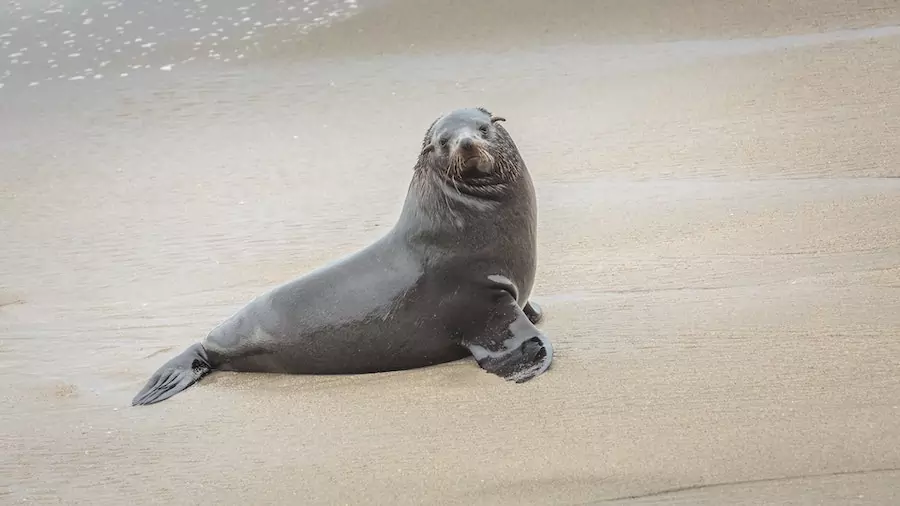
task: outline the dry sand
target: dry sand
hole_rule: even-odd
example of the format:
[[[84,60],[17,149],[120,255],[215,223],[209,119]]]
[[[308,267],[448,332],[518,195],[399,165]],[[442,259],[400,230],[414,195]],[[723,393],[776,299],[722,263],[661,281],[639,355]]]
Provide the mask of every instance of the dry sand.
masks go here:
[[[344,22],[229,64],[213,61],[121,81],[102,80],[0,89],[0,401],[0,504],[430,504],[451,505],[710,504],[900,504],[900,86],[900,7],[892,1],[582,1],[422,2],[376,2]],[[508,384],[482,372],[470,360],[417,371],[350,377],[215,374],[171,400],[146,408],[129,408],[130,399],[159,365],[263,290],[367,244],[394,223],[422,134],[436,114],[468,105],[483,105],[504,116],[534,176],[539,202],[539,269],[534,295],[547,311],[543,328],[555,343],[556,359],[549,373],[525,385]],[[174,39],[163,51],[189,50]]]

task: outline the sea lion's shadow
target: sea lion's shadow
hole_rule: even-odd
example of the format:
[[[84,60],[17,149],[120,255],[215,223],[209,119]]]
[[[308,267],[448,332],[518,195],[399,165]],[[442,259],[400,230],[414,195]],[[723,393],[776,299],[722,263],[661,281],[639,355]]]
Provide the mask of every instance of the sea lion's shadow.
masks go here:
[[[351,388],[363,388],[392,381],[396,381],[398,377],[409,377],[421,387],[442,386],[453,389],[466,387],[474,382],[478,382],[481,376],[493,379],[480,369],[470,367],[476,360],[470,356],[453,361],[412,369],[360,374],[316,375],[256,372],[213,371],[195,385],[200,388],[209,387],[232,391],[242,391],[246,390],[279,392],[283,393],[323,391]]]

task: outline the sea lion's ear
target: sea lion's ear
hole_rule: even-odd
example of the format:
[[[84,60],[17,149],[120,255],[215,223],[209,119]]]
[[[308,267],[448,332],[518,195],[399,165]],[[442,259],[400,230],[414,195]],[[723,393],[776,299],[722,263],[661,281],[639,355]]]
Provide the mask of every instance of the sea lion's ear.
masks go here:
[[[501,122],[506,121],[506,118],[497,116],[492,116],[491,119],[491,123]]]
[[[421,170],[421,169],[426,163],[426,158],[428,154],[434,150],[434,143],[429,143],[424,145],[418,156],[417,161],[413,169],[415,171]]]

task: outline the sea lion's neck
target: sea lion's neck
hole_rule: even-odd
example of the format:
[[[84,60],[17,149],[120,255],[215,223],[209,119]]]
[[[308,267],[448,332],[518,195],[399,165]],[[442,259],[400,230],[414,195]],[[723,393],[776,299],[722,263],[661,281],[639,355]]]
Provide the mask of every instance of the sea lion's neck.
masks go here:
[[[524,186],[516,179],[493,187],[488,197],[481,197],[458,188],[449,180],[433,173],[416,171],[410,184],[403,207],[393,232],[409,244],[420,244],[430,250],[437,248],[467,248],[478,250],[495,241],[503,239],[500,235],[509,234],[518,235],[525,231],[517,230],[521,226],[527,226],[527,220],[533,213],[523,207],[533,206],[532,200],[526,195],[533,191],[529,183]],[[466,244],[460,244],[460,237],[466,237]],[[524,218],[526,222],[519,223]]]
[[[486,214],[498,212],[502,206],[504,188],[498,187],[494,193],[487,198],[468,192],[466,187],[434,173],[416,172],[409,186],[400,219],[408,225],[415,225],[423,229],[438,230],[458,228],[460,219],[465,217],[471,220],[477,219]]]

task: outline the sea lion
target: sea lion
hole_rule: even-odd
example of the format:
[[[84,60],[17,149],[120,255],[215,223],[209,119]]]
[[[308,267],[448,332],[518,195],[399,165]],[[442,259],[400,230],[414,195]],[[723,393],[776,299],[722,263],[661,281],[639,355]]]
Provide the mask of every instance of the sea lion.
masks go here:
[[[161,366],[132,401],[132,405],[146,405],[164,400],[187,388],[213,370],[306,374],[356,374],[411,369],[457,360],[472,355],[481,369],[521,384],[547,371],[553,356],[551,341],[534,326],[544,315],[538,305],[529,302],[536,269],[536,199],[531,177],[515,144],[499,118],[483,108],[457,109],[436,119],[427,130],[399,218],[391,230],[371,245],[329,266],[322,267],[259,296],[215,328],[207,336]]]

